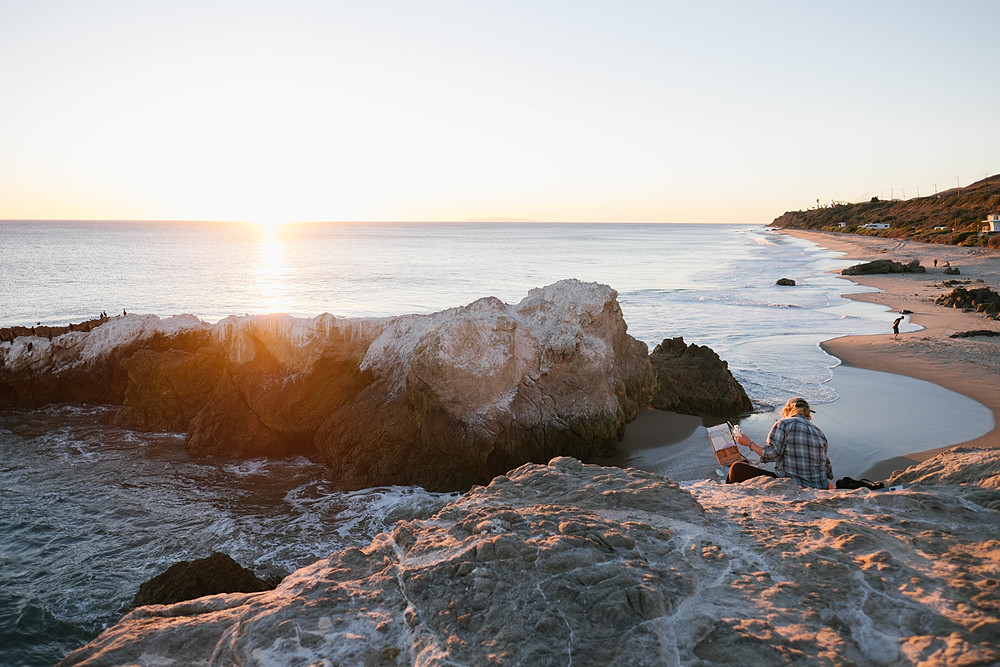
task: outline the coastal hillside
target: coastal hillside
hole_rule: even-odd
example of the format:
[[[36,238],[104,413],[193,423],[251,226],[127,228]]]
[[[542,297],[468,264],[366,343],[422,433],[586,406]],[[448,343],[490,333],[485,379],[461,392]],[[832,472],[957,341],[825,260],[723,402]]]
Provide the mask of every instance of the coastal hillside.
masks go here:
[[[1000,214],[1000,175],[993,175],[968,186],[943,191],[930,196],[888,201],[873,197],[870,201],[861,203],[837,203],[803,211],[788,211],[774,220],[772,225],[780,228],[843,232],[966,246],[986,246],[1000,248],[1000,234],[979,234],[988,215]],[[863,226],[874,223],[888,223],[888,229],[867,229]]]

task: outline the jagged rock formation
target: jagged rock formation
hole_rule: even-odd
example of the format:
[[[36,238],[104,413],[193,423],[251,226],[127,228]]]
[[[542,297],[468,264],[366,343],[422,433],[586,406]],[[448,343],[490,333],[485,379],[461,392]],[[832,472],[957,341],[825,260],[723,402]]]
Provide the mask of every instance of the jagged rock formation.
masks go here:
[[[543,465],[527,464],[467,493],[428,520],[402,521],[364,548],[338,552],[290,575],[272,592],[212,596],[176,605],[138,608],[62,663],[66,665],[154,664],[286,664],[419,665],[542,664],[564,665],[763,664],[994,664],[1000,659],[1000,450],[953,450],[895,477],[891,482],[920,482],[894,492],[806,490],[786,480],[761,477],[738,486],[702,481],[685,488],[652,473],[587,465],[562,457]]]
[[[936,304],[980,312],[993,319],[1000,319],[1000,294],[988,287],[969,289],[962,287],[955,287],[950,293],[941,295],[934,300]]]
[[[775,283],[776,286],[795,286],[796,284],[795,280],[788,278],[779,278]]]
[[[919,264],[919,260],[915,259],[906,264],[886,259],[882,259],[859,264],[846,268],[841,271],[841,275],[864,275],[898,273],[925,273],[927,269]]]
[[[264,581],[251,571],[241,566],[229,556],[222,553],[216,552],[205,558],[179,562],[170,566],[167,570],[142,584],[133,600],[133,607],[154,604],[171,604],[201,597],[223,593],[248,593],[269,590],[276,587],[279,581]]]
[[[58,400],[120,404],[112,421],[130,429],[186,431],[186,446],[192,453],[246,457],[320,453],[343,488],[417,483],[431,490],[464,490],[527,461],[543,462],[558,454],[586,458],[613,454],[627,424],[648,401],[654,379],[645,344],[628,335],[614,289],[569,279],[531,292],[516,306],[490,298],[437,313],[377,319],[339,319],[327,314],[308,320],[281,315],[229,317],[211,326],[188,315],[161,320],[151,315],[114,318],[89,333],[73,332],[51,340],[28,336],[0,344],[0,405],[35,406]]]
[[[650,360],[657,375],[657,386],[650,404],[656,409],[711,418],[727,419],[753,411],[753,405],[742,386],[736,381],[728,367],[728,363],[720,358],[710,347],[684,344],[682,336],[664,340],[650,353]]]

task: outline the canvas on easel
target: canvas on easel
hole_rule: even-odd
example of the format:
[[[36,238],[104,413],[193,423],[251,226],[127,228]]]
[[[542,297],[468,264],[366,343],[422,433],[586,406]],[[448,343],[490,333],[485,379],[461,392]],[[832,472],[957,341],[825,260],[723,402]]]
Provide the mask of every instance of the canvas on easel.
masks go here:
[[[730,426],[727,422],[720,424],[708,428],[708,434],[712,444],[715,455],[719,464],[728,466],[735,462],[744,459],[739,451]]]

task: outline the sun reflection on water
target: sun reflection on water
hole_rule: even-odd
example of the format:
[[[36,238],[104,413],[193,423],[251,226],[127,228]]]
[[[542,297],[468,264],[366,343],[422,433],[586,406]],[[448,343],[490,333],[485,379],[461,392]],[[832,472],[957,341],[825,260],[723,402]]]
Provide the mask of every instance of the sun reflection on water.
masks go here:
[[[261,313],[287,312],[289,305],[291,268],[279,228],[273,225],[260,225],[260,235],[256,250],[254,273],[258,295],[257,311]]]

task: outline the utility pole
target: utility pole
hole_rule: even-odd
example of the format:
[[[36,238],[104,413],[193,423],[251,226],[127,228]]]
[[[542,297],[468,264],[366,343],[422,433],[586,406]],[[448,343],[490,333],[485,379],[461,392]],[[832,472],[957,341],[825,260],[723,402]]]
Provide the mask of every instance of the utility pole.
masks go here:
[[[920,196],[920,191],[919,186],[915,189],[917,189],[917,198],[921,197]]]
[[[934,183],[934,192],[936,196],[937,192],[938,183]]]

